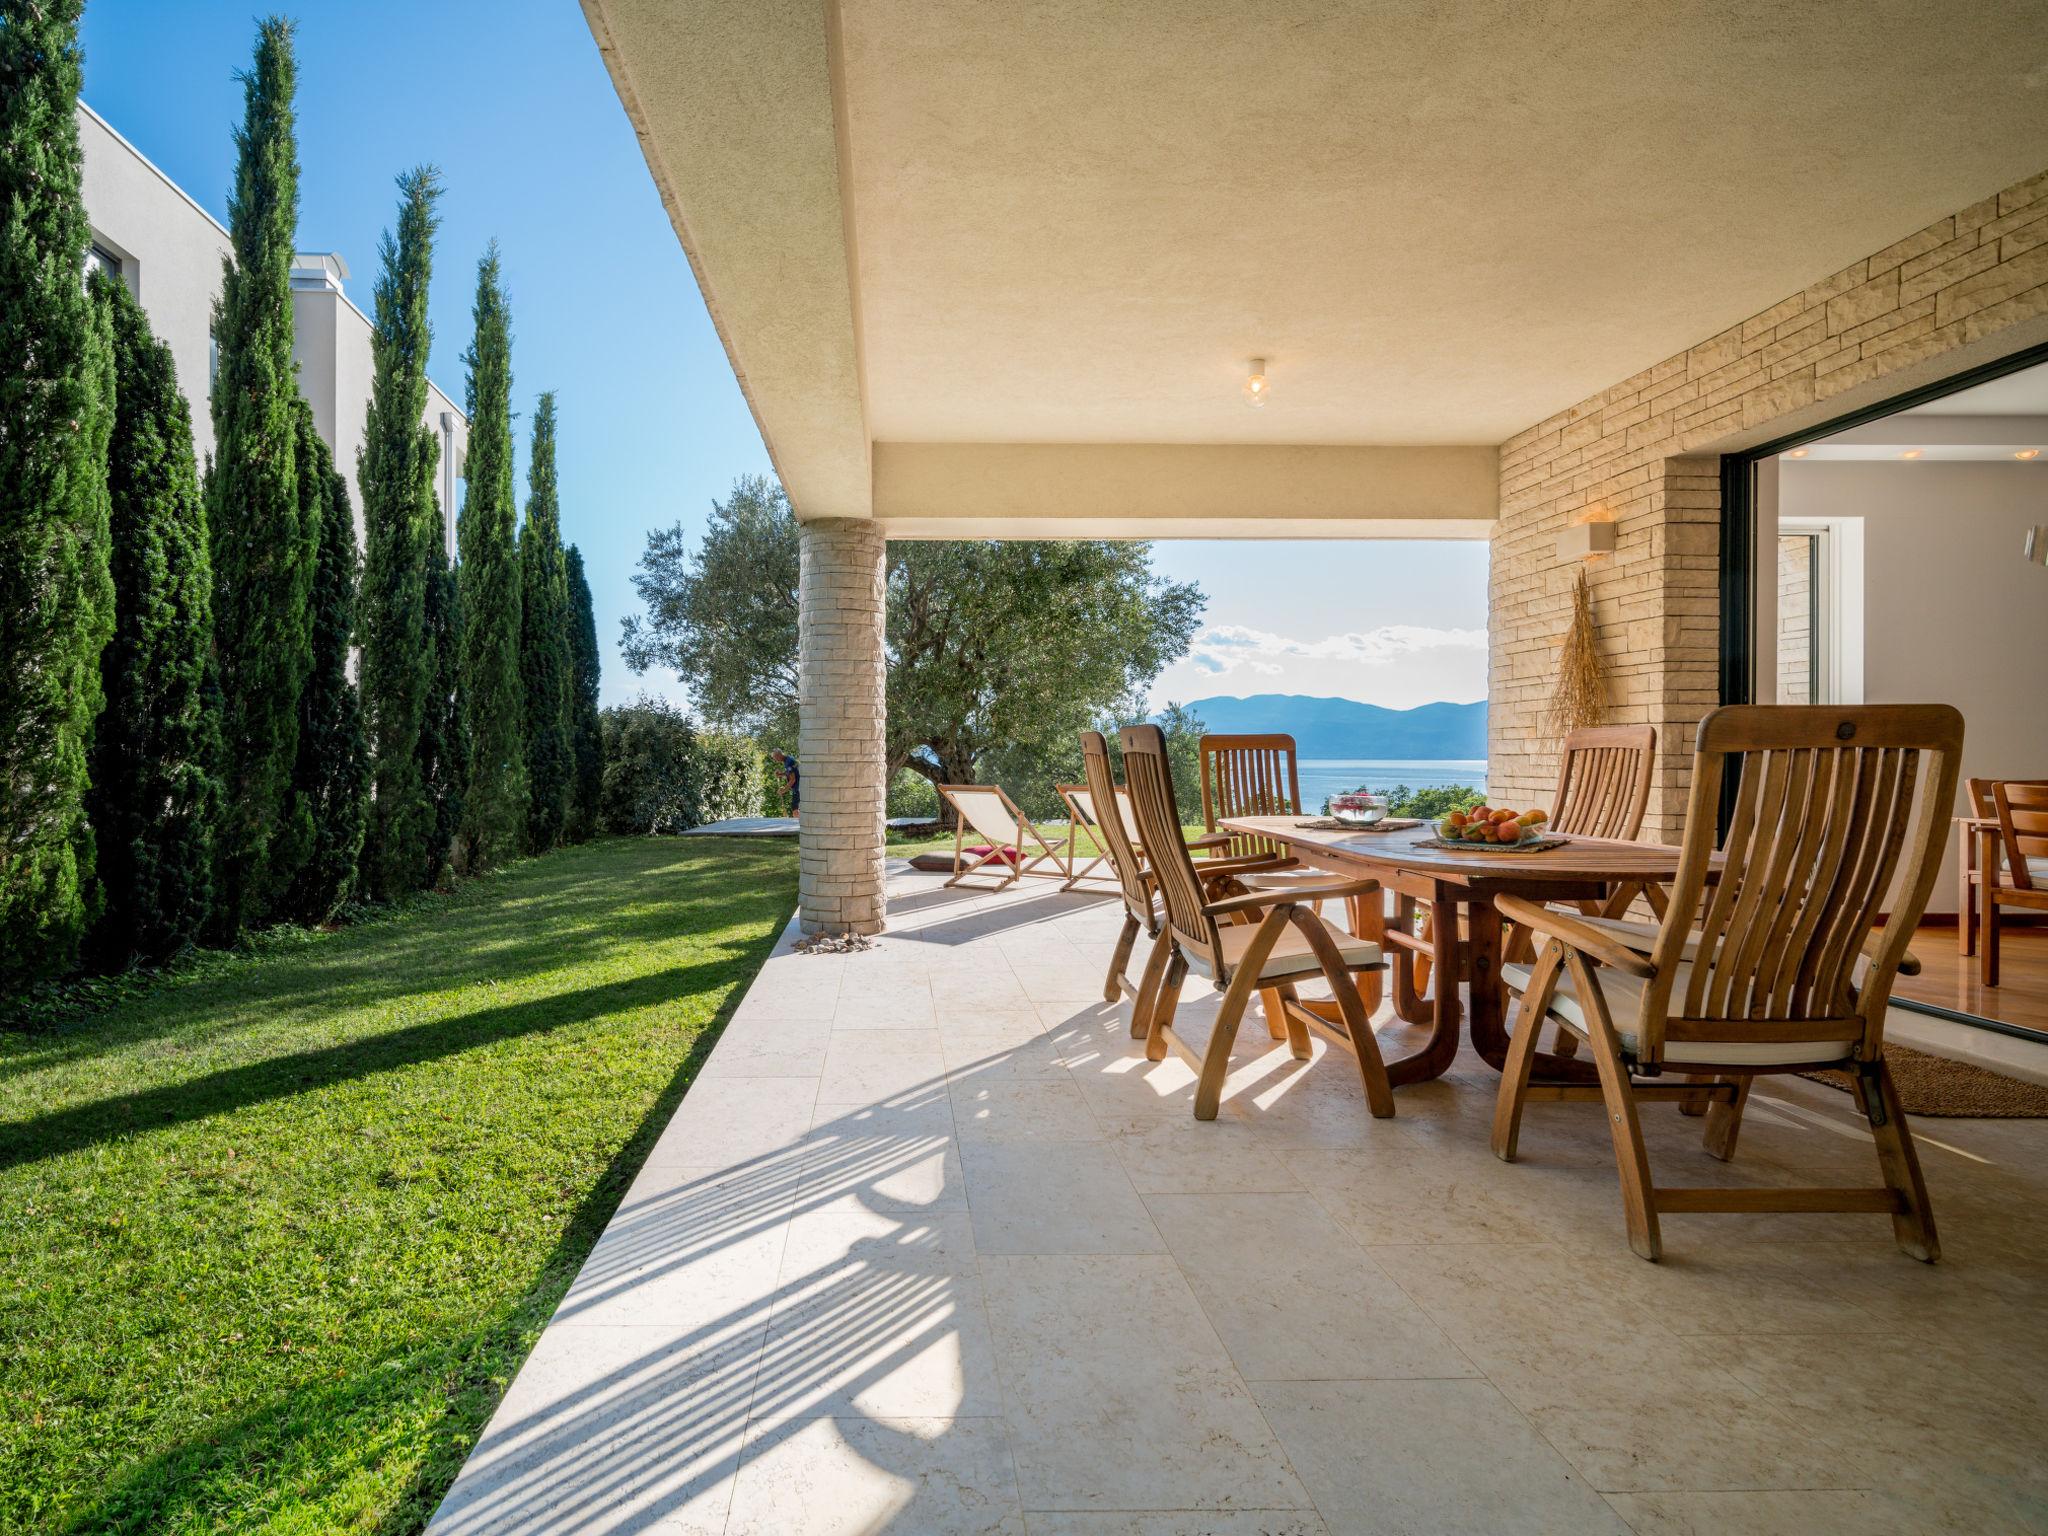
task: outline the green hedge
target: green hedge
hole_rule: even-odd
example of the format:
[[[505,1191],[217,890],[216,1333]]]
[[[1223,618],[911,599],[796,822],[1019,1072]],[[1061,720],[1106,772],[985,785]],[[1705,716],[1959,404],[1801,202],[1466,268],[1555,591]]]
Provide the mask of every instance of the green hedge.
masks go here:
[[[697,730],[682,709],[665,701],[644,698],[634,704],[606,709],[601,718],[604,761],[600,811],[605,830],[617,834],[669,834],[723,819],[762,815],[763,753],[747,738]]]

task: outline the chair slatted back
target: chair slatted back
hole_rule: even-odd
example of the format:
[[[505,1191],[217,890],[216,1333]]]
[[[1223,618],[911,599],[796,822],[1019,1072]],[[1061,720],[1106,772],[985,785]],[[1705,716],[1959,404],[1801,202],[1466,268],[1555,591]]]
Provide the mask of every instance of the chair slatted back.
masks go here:
[[[1992,784],[1995,812],[1998,817],[2005,856],[2006,872],[2015,888],[2026,890],[2037,889],[2037,879],[2029,863],[2048,858],[2048,780],[1999,780]]]
[[[1876,706],[1737,706],[1713,711],[1700,727],[1680,870],[1652,958],[1658,974],[1644,992],[1640,1039],[1645,1060],[1660,1058],[1664,1037],[1727,1041],[1860,1040],[1859,1055],[1876,1053],[1892,981],[1936,879],[1956,791],[1963,729],[1961,714],[1945,704]],[[1718,880],[1707,886],[1722,782],[1730,772],[1741,775]],[[1888,895],[1894,898],[1881,945],[1860,978],[1858,968]],[[1681,989],[1676,984],[1685,943],[1696,936],[1699,948]],[[1695,931],[1685,915],[1704,911]]]
[[[1302,814],[1295,741],[1291,735],[1277,734],[1205,735],[1199,745],[1203,819],[1206,831],[1216,832],[1220,820],[1229,817]],[[1222,852],[1227,857],[1284,853],[1284,848],[1270,839],[1235,835]]]
[[[1085,777],[1093,807],[1095,829],[1117,877],[1127,911],[1141,920],[1149,932],[1157,931],[1153,903],[1144,876],[1142,859],[1130,836],[1125,817],[1127,795],[1115,782],[1104,735],[1096,730],[1081,731]]]
[[[1656,759],[1656,731],[1651,725],[1583,728],[1570,733],[1565,741],[1558,786],[1551,810],[1551,829],[1563,834],[1629,840],[1637,838],[1646,810]]]
[[[1964,798],[1967,815],[1984,818],[1995,818],[1997,814],[1993,789],[1994,781],[1986,778],[1971,777],[1964,780]]]
[[[1213,962],[1217,948],[1215,920],[1203,911],[1205,895],[1192,857],[1183,840],[1163,731],[1147,723],[1122,729],[1119,733],[1127,786],[1150,868],[1163,897],[1167,920],[1181,946]]]

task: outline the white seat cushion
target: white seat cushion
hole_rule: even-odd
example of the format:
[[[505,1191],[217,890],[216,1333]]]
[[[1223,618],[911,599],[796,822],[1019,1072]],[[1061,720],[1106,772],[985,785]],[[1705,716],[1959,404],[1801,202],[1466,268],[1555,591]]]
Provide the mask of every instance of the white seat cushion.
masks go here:
[[[1666,1041],[1662,1059],[1666,1064],[1705,1063],[1728,1065],[1774,1066],[1841,1061],[1849,1056],[1850,1044],[1837,1040],[1760,1042]],[[1641,1055],[1638,1029],[1644,980],[1612,967],[1600,967],[1594,972],[1624,1056],[1635,1058]],[[1572,976],[1562,973],[1548,1012],[1576,1034],[1585,1038],[1589,1031]],[[1505,987],[1518,995],[1527,989],[1534,970],[1529,964],[1509,963],[1500,968]],[[1674,979],[1674,995],[1683,996],[1691,965],[1681,964]]]
[[[1320,964],[1305,935],[1291,922],[1280,935],[1259,974],[1263,982],[1320,972]],[[1316,916],[1347,966],[1363,966],[1377,963],[1382,958],[1379,944],[1353,936],[1326,919]],[[1219,931],[1225,968],[1233,971],[1239,958],[1245,953],[1259,929],[1259,922],[1226,926]],[[1191,950],[1186,953],[1191,969],[1204,976],[1214,976],[1206,962]]]

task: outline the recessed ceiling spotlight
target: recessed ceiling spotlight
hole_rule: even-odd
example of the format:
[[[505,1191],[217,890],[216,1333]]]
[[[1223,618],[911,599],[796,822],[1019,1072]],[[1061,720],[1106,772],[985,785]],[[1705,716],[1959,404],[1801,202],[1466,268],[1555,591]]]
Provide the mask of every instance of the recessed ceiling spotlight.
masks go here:
[[[1810,450],[1806,448],[1798,448],[1788,452],[1786,457],[1793,459],[1799,459],[1808,456]]]
[[[1913,460],[1921,458],[1923,454],[1923,450],[1916,448],[1902,451],[1899,456],[1902,459],[1909,460]]]
[[[2012,456],[2019,460],[2033,460],[2039,456],[2040,450],[2032,448],[2018,451]]]
[[[1266,372],[1266,360],[1262,358],[1252,358],[1249,364],[1248,375],[1243,386],[1243,393],[1248,403],[1255,408],[1262,407],[1270,396],[1270,384]]]

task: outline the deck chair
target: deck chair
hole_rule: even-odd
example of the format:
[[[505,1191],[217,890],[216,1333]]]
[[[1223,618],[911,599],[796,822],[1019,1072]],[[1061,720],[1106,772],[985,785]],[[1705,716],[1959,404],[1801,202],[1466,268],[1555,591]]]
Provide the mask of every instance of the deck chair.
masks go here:
[[[954,887],[998,864],[1001,876],[995,885],[974,888],[1004,890],[1027,874],[1064,878],[1066,873],[1057,853],[1010,798],[998,785],[937,785],[939,795],[954,808],[956,824],[952,873],[944,885]],[[971,829],[987,848],[978,855],[965,850],[966,833]],[[1051,861],[1055,868],[1041,871],[1037,866]],[[1029,855],[1026,844],[1035,845],[1039,852]]]
[[[1132,1035],[1146,1036],[1151,1002],[1168,958],[1165,932],[1158,918],[1155,881],[1142,853],[1129,791],[1115,783],[1104,735],[1092,729],[1081,734],[1089,809],[1108,803],[1117,806],[1119,814],[1096,820],[1097,831],[1124,900],[1125,920],[1105,981],[1104,1000],[1111,1003],[1127,995],[1133,1000]],[[1212,899],[1243,892],[1240,877],[1253,873],[1269,873],[1298,867],[1291,857],[1257,856],[1243,860],[1203,859],[1197,866],[1206,894]],[[1135,985],[1128,980],[1127,967],[1140,930],[1155,941],[1142,980]]]
[[[2009,906],[2048,912],[2048,780],[1997,780],[1990,785],[1995,816],[1998,821],[1998,847],[1981,873],[1981,930],[1980,981],[1987,988],[2000,985],[2001,910]]]
[[[1065,851],[1065,860],[1069,873],[1061,890],[1069,891],[1080,887],[1084,881],[1115,882],[1118,878],[1110,857],[1109,845],[1101,827],[1101,811],[1092,791],[1087,784],[1061,784],[1054,787],[1069,810],[1069,829]],[[1079,863],[1079,836],[1085,830],[1091,835],[1099,851],[1085,865]],[[1113,791],[1112,801],[1118,817],[1126,822],[1125,831],[1130,832],[1128,805],[1123,791],[1119,787]],[[1107,861],[1113,866],[1105,876],[1093,873]]]
[[[1597,1099],[1604,1104],[1618,1166],[1629,1246],[1646,1260],[1661,1256],[1660,1212],[1860,1211],[1890,1214],[1900,1249],[1930,1263],[1940,1251],[1926,1190],[1882,1046],[1886,1009],[1895,976],[1918,968],[1906,949],[1938,872],[1957,785],[1963,718],[1948,705],[1901,706],[1742,706],[1717,709],[1699,727],[1685,838],[1670,905],[1656,926],[1577,915],[1511,895],[1495,898],[1500,911],[1538,936],[1544,946],[1534,964],[1503,964],[1502,981],[1519,997],[1491,1133],[1495,1155],[1513,1161],[1524,1107],[1530,1099]],[[1749,1087],[1757,1076],[1823,1069],[1847,1072],[1874,1139],[1883,1186],[1862,1188],[1657,1188],[1651,1180],[1637,1108],[1641,1101],[1707,1099],[1705,1148],[1722,1161],[1732,1158]],[[1530,1087],[1537,1040],[1546,1019],[1579,1036],[1597,1068],[1598,1083]],[[1709,890],[1722,782],[1739,773],[1739,787],[1717,877]],[[1711,1082],[1659,1082],[1667,1071],[1711,1078]]]
[[[1380,945],[1345,932],[1312,909],[1317,900],[1379,897],[1374,880],[1313,876],[1281,886],[1260,874],[1258,887],[1219,899],[1204,888],[1197,863],[1179,836],[1180,823],[1162,731],[1147,723],[1120,732],[1127,782],[1150,868],[1165,908],[1162,943],[1169,955],[1147,1018],[1147,1059],[1160,1061],[1171,1048],[1189,1061],[1199,1073],[1193,1110],[1198,1121],[1215,1119],[1237,1031],[1253,991],[1267,992],[1275,999],[1268,1025],[1283,1033],[1296,1060],[1310,1059],[1312,1029],[1353,1054],[1372,1115],[1383,1119],[1395,1113],[1390,1084],[1355,977],[1383,967]],[[1205,1052],[1197,1053],[1172,1027],[1181,987],[1189,969],[1208,977],[1225,995]],[[1343,1027],[1340,1031],[1302,1004],[1295,994],[1296,983],[1319,975],[1330,985]]]

